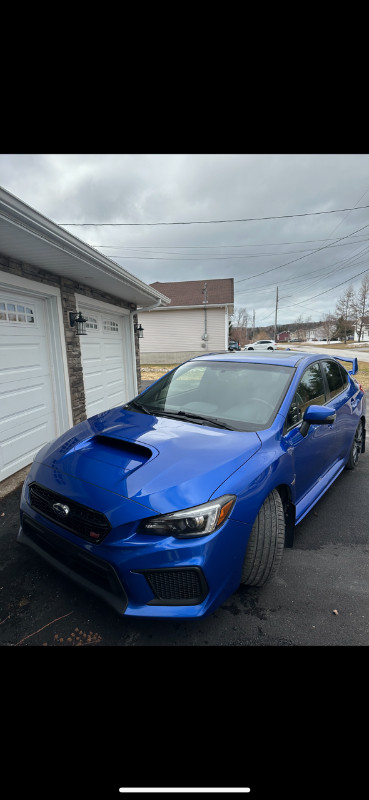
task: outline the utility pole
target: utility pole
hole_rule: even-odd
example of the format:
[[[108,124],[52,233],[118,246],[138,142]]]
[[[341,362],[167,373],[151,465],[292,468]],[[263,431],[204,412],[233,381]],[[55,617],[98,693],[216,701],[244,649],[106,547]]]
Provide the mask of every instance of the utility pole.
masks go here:
[[[207,340],[208,342],[207,323],[207,306],[208,302],[207,287],[207,283],[205,282],[203,287],[202,292],[204,296],[203,305],[204,303],[204,333],[202,337],[202,340],[203,338],[205,344],[203,346],[207,348],[208,347]]]
[[[255,322],[255,310],[253,310],[252,328],[251,334],[250,341],[253,341],[254,336]]]
[[[275,315],[274,334],[274,341],[277,341],[277,320],[278,300],[278,286],[276,289],[276,296]]]

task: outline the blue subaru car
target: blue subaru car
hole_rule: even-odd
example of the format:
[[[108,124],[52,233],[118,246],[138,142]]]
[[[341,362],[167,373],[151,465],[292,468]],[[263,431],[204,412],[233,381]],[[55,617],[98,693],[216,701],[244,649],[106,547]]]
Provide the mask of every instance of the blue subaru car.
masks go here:
[[[261,587],[276,574],[285,548],[292,545],[295,528],[345,468],[355,469],[365,448],[365,393],[354,377],[358,361],[286,350],[210,354],[196,357],[173,369],[130,402],[86,420],[47,445],[37,454],[22,490],[18,541],[31,547],[57,569],[109,603],[121,615],[158,618],[196,618],[210,614],[241,585]],[[340,361],[352,361],[352,370],[346,370]]]

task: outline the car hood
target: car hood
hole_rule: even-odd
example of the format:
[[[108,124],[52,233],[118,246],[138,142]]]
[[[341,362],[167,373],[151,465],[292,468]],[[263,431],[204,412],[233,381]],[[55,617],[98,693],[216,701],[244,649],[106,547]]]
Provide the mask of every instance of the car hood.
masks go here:
[[[171,419],[138,413],[119,407],[95,416],[81,423],[41,450],[35,458],[35,462],[39,462],[53,468],[54,472],[61,472],[139,503],[156,512],[163,513],[197,505],[206,501],[227,478],[260,449],[262,443],[255,432],[238,432]]]

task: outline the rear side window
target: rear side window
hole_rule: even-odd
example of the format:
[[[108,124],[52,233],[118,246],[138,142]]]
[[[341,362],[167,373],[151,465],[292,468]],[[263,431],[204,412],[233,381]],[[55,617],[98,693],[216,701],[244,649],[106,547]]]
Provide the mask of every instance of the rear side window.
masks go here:
[[[347,374],[338,362],[330,361],[323,361],[322,364],[323,370],[327,380],[329,392],[327,400],[331,399],[342,392],[348,385],[348,379]]]

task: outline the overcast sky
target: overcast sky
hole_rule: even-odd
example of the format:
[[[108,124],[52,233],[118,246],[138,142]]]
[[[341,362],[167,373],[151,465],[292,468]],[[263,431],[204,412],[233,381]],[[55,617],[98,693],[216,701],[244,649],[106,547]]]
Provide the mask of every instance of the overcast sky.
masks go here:
[[[369,154],[5,154],[0,156],[0,185],[36,210],[100,251],[146,283],[234,277],[236,308],[246,307],[251,322],[254,310],[256,326],[274,325],[276,293],[278,286],[278,323],[287,326],[299,318],[317,321],[335,310],[336,302],[351,283],[357,291],[365,272],[369,272]]]

